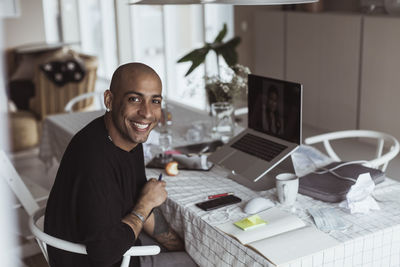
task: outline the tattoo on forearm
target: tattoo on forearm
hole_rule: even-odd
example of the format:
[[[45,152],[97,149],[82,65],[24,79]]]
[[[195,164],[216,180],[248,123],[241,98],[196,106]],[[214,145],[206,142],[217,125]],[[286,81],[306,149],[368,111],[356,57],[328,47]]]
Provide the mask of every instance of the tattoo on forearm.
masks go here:
[[[165,219],[159,208],[154,208],[153,212],[154,216],[154,228],[153,235],[156,236],[160,234],[168,232],[169,228],[168,224]]]
[[[157,207],[153,211],[154,215],[154,219],[155,221],[153,235],[156,240],[167,249],[171,251],[183,251],[184,249],[184,245],[182,241],[175,231],[173,231],[169,226],[161,212]]]
[[[184,249],[184,245],[182,241],[176,233],[170,227],[168,231],[168,232],[160,234],[156,236],[154,236],[157,241],[167,249],[170,251],[183,251]]]

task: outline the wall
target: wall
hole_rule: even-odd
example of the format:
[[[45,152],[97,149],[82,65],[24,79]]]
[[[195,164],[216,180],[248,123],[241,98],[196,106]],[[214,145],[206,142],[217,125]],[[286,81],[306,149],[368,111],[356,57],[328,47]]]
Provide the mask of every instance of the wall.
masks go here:
[[[360,4],[361,0],[323,0],[323,2],[324,10],[329,11],[352,12],[358,12],[360,9]]]
[[[38,43],[46,41],[45,34],[45,29],[43,11],[43,7],[42,0],[20,0],[20,17],[14,18],[8,18],[3,20],[4,34],[3,45],[4,49],[12,48],[13,47],[30,43]]]
[[[257,34],[254,30],[254,23],[255,11],[260,10],[280,10],[282,6],[235,6],[234,11],[234,15],[235,35],[242,37],[242,42],[238,48],[239,58],[239,63],[247,66],[254,70],[254,57],[253,53],[254,45],[253,43],[255,34]],[[359,12],[360,8],[360,0],[318,0],[322,1],[324,11],[345,12]],[[302,5],[292,5],[296,9],[303,9]]]
[[[234,21],[235,35],[241,36],[242,40],[237,50],[239,54],[239,63],[246,66],[250,67],[251,70],[254,65],[253,54],[253,50],[254,34],[257,34],[253,31],[254,27],[254,12],[257,10],[267,10],[280,9],[280,6],[234,6]]]

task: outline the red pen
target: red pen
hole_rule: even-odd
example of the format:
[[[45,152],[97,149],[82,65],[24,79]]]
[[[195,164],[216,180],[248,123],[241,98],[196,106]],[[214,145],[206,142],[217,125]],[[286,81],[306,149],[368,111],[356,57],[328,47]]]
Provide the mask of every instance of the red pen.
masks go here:
[[[230,195],[232,195],[235,193],[231,192],[227,192],[229,193],[223,193],[214,195],[210,195],[209,194],[208,199],[213,199],[222,197]]]

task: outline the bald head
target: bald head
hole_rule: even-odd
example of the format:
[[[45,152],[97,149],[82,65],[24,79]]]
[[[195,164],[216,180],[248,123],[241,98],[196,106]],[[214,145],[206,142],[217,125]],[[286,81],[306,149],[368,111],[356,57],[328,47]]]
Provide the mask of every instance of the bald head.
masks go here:
[[[124,150],[129,151],[138,144],[146,141],[150,132],[157,124],[161,117],[162,90],[162,86],[160,78],[154,70],[148,66],[140,63],[130,63],[121,66],[114,72],[110,86],[110,90],[106,90],[104,94],[104,101],[107,111],[104,118],[108,132],[114,144]]]
[[[117,93],[121,87],[125,84],[134,83],[142,77],[151,77],[157,80],[161,84],[161,80],[157,73],[150,67],[144,64],[135,62],[133,63],[129,63],[119,66],[115,71],[112,77],[110,88],[110,92]]]

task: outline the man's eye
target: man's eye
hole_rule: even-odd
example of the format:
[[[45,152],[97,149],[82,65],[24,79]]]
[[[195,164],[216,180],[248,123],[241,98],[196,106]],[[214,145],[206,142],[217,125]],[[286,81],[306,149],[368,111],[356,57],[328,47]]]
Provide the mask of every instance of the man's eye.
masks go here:
[[[128,100],[128,101],[133,102],[138,102],[141,100],[137,97],[131,96],[133,97],[129,97]]]
[[[161,104],[161,100],[157,99],[153,99],[153,103],[156,104]]]

